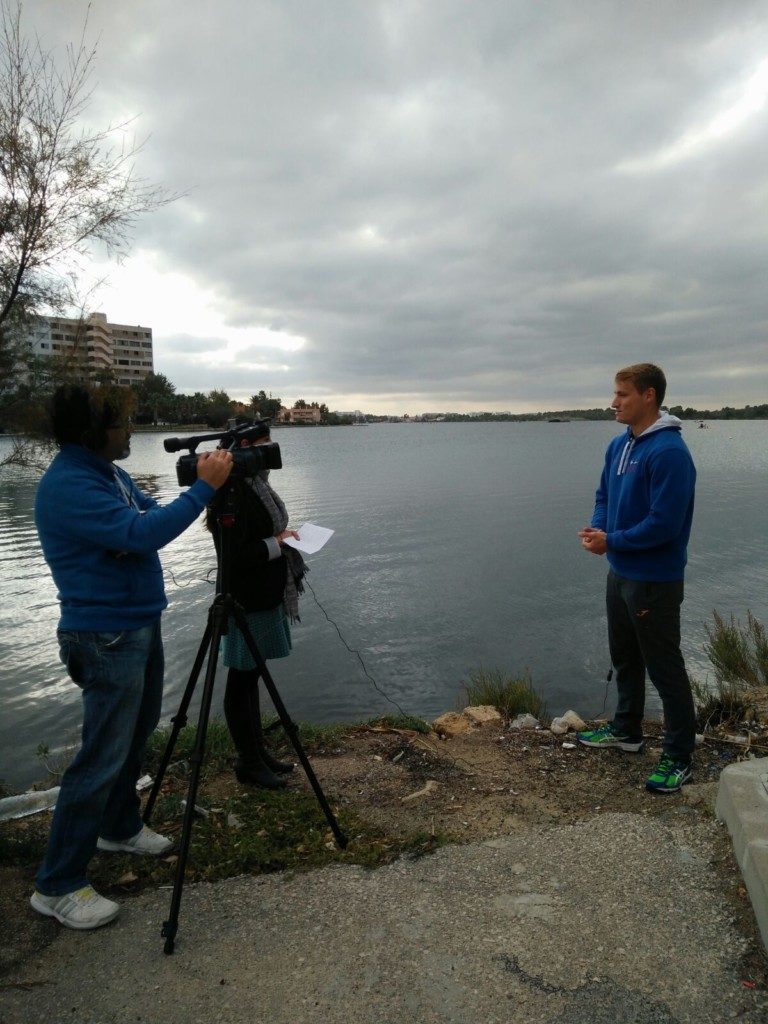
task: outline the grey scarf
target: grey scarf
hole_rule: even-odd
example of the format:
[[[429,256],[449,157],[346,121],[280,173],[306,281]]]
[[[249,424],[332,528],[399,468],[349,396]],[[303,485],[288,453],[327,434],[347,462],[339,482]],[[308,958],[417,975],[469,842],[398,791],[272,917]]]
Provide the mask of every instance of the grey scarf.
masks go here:
[[[304,592],[303,579],[308,569],[299,551],[289,546],[282,546],[281,550],[287,561],[286,585],[283,600],[283,606],[292,623],[300,620],[298,609],[298,595]],[[249,481],[254,492],[271,517],[275,536],[287,529],[288,513],[282,500],[266,480],[270,471],[262,471]]]

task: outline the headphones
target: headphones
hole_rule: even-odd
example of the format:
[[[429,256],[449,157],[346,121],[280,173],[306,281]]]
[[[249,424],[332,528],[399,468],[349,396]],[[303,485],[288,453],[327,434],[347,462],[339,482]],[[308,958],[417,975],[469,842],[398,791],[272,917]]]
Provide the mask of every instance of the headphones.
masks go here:
[[[97,451],[105,446],[108,439],[106,427],[103,422],[104,418],[104,409],[98,407],[90,390],[86,389],[87,401],[87,417],[88,425],[81,435],[83,445],[92,451]]]

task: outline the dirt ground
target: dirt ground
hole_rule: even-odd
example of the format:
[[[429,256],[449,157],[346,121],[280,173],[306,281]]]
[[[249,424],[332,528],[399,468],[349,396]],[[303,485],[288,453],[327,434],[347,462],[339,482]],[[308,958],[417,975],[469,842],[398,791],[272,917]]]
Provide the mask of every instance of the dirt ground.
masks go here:
[[[717,779],[721,770],[744,751],[723,742],[704,742],[694,756],[694,780],[680,795],[656,796],[645,791],[644,782],[661,753],[660,728],[649,723],[646,727],[646,748],[640,755],[578,747],[572,734],[557,737],[545,730],[509,731],[496,722],[445,741],[435,734],[365,726],[347,733],[338,748],[313,754],[311,760],[321,785],[334,806],[347,809],[393,836],[420,832],[443,836],[454,842],[483,840],[544,824],[569,824],[608,812],[626,812],[657,816],[672,826],[705,828],[712,841],[713,865],[731,904],[740,931],[751,940],[743,971],[762,987],[768,982],[768,964],[726,830],[713,824],[713,806]],[[31,871],[0,866],[0,976],[51,941],[50,923],[28,910]],[[232,783],[232,775],[217,777],[214,788],[219,793]],[[309,786],[301,771],[292,775],[290,787]]]
[[[650,796],[645,789],[644,782],[661,753],[660,729],[649,725],[645,751],[639,755],[612,751],[597,751],[577,746],[573,734],[557,737],[545,730],[505,731],[499,726],[490,724],[449,739],[403,731],[361,729],[351,734],[338,754],[314,759],[313,763],[323,786],[333,793],[339,803],[350,805],[368,820],[395,834],[417,829],[446,833],[459,842],[499,836],[530,825],[571,823],[601,812],[618,811],[665,815],[680,799]],[[695,783],[712,783],[733,756],[730,750],[706,746],[697,751]]]

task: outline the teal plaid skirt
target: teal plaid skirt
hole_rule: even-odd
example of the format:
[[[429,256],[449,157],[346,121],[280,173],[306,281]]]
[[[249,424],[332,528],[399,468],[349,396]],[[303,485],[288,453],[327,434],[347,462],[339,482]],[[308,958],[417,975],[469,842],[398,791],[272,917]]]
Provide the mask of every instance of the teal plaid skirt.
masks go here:
[[[289,655],[292,647],[290,624],[281,603],[276,608],[265,611],[246,613],[246,621],[260,654],[264,659],[281,658]],[[225,666],[245,671],[252,671],[256,666],[242,634],[230,618],[228,634],[223,637],[221,648],[223,662]]]

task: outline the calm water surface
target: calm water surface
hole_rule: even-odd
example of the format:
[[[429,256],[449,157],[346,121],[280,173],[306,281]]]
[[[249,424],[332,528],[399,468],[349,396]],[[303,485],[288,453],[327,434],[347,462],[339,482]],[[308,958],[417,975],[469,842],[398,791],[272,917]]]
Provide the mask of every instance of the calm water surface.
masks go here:
[[[270,479],[289,507],[293,527],[309,520],[337,531],[325,549],[310,559],[310,582],[321,604],[353,648],[358,648],[380,689],[405,710],[429,717],[456,706],[464,679],[473,668],[496,667],[515,673],[527,668],[555,714],[572,706],[588,717],[602,710],[608,659],[603,608],[605,561],[581,551],[575,531],[589,519],[605,446],[618,429],[611,423],[400,424],[275,431],[285,466]],[[39,549],[31,513],[37,474],[16,471],[0,478],[0,647],[3,715],[0,724],[0,779],[22,788],[41,774],[35,751],[41,742],[53,750],[78,740],[81,694],[59,665],[55,631],[58,615],[55,591]],[[683,617],[684,651],[692,672],[707,676],[704,627],[714,609],[745,619],[747,609],[768,621],[768,422],[712,422],[709,429],[683,428],[699,472]],[[397,710],[372,685],[307,590],[291,658],[270,663],[282,696],[293,717],[315,721],[352,720]],[[164,716],[177,708],[204,626],[214,588],[205,580],[215,567],[211,538],[197,523],[162,552],[170,606],[163,619],[167,662]],[[163,504],[178,493],[173,460],[162,449],[162,435],[138,434],[124,467]],[[224,670],[220,670],[214,709],[221,710]],[[9,442],[0,437],[0,455]]]

